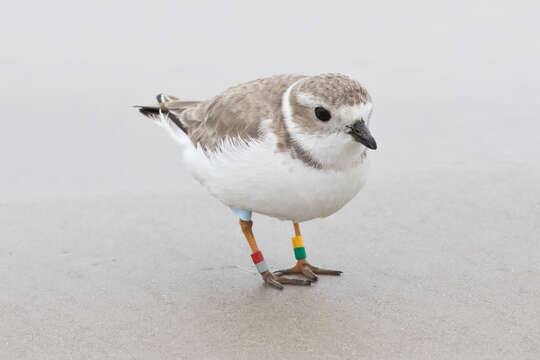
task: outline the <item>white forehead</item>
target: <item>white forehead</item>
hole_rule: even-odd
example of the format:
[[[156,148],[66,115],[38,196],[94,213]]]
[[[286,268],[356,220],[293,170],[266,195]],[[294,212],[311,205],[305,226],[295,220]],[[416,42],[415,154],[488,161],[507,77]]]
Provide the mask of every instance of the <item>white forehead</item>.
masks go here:
[[[346,122],[352,122],[363,119],[363,120],[368,121],[371,116],[373,109],[373,104],[368,102],[364,104],[358,104],[350,106],[346,105],[340,107],[334,111],[340,119]]]
[[[301,92],[296,95],[297,102],[302,105],[310,108],[314,108],[320,106],[324,107],[332,112],[332,116],[336,116],[346,122],[351,122],[362,119],[368,120],[373,110],[373,104],[370,102],[352,105],[340,105],[337,109],[333,108],[322,99],[312,94],[304,92]]]

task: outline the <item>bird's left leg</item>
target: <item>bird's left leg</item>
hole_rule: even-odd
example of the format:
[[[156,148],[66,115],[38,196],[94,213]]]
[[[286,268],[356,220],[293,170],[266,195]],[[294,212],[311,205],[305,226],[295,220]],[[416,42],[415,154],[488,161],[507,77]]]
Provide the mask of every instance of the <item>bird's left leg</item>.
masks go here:
[[[301,236],[299,224],[295,222],[293,222],[295,233],[295,237],[292,238],[292,242],[296,259],[297,259],[296,265],[291,268],[277,271],[273,274],[280,276],[290,274],[301,274],[310,280],[315,281],[318,279],[317,275],[341,275],[342,271],[334,270],[323,269],[312,265],[307,262],[306,257],[306,253],[303,242],[302,236]]]
[[[238,214],[240,218],[239,221],[240,226],[252,251],[252,259],[257,269],[261,275],[265,283],[273,287],[282,290],[284,284],[299,285],[310,285],[311,281],[309,280],[297,279],[274,275],[269,269],[260,250],[259,249],[252,231],[251,211],[240,210],[238,209],[233,209],[234,212]]]

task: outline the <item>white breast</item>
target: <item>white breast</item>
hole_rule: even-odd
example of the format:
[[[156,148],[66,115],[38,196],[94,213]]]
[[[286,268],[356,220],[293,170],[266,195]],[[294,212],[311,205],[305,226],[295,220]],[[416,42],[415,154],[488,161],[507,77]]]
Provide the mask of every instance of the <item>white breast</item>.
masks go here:
[[[357,166],[342,170],[322,170],[309,167],[300,160],[291,158],[289,154],[275,151],[276,140],[270,133],[261,141],[253,141],[248,145],[241,142],[228,141],[223,144],[221,152],[205,153],[201,149],[185,143],[184,151],[185,161],[190,167],[194,176],[208,189],[211,194],[228,206],[252,211],[285,220],[291,220],[299,222],[331,215],[340,209],[356,195],[365,183],[368,164],[365,158]]]

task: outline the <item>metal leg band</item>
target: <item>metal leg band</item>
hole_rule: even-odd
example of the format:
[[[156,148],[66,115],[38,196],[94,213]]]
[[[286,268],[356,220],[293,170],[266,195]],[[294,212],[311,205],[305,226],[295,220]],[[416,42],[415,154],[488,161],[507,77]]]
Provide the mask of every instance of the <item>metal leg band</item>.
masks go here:
[[[269,271],[269,268],[264,260],[263,260],[260,262],[255,264],[256,267],[259,273],[263,273],[264,272]]]

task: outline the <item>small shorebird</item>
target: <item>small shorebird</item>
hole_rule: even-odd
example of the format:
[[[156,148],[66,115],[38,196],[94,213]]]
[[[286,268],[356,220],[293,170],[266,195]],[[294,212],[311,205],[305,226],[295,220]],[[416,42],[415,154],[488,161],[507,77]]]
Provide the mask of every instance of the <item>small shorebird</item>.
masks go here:
[[[189,167],[194,177],[215,197],[228,206],[238,215],[241,228],[252,250],[252,259],[265,283],[279,289],[285,284],[308,285],[317,279],[317,275],[340,275],[341,271],[324,269],[311,265],[307,260],[299,223],[316,218],[329,216],[339,210],[355,196],[365,184],[367,168],[367,149],[376,149],[377,145],[368,128],[373,106],[370,95],[360,83],[347,76],[339,74],[323,74],[318,76],[282,75],[256,80],[233,87],[206,101],[185,101],[163,94],[157,96],[158,104],[154,106],[139,106],[139,111],[167,130],[183,148],[184,163]],[[252,232],[252,212],[258,213],[293,222],[295,234],[292,241],[297,264],[289,269],[270,272]],[[301,274],[307,279],[287,278],[287,274]]]

